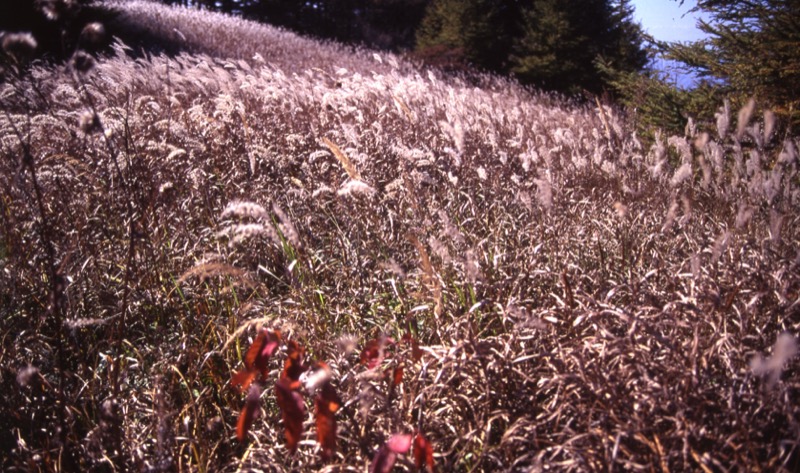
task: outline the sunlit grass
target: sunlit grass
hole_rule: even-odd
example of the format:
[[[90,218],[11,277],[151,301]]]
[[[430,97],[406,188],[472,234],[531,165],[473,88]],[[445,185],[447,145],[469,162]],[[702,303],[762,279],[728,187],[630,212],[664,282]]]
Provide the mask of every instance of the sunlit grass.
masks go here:
[[[133,58],[123,45],[84,74],[63,65],[36,65],[0,85],[0,236],[0,367],[8,392],[4,401],[2,470],[192,470],[363,470],[391,435],[421,430],[434,446],[439,471],[524,471],[539,466],[557,471],[754,469],[791,471],[798,466],[798,377],[792,339],[799,329],[797,140],[761,131],[769,116],[721,111],[718,126],[676,137],[658,137],[653,149],[643,149],[622,112],[533,92],[499,78],[464,79],[419,69],[394,57],[350,52],[233,18],[133,2],[117,6],[135,27],[165,36],[180,24],[184,53]],[[286,451],[280,411],[269,385],[245,443],[236,440],[235,426],[246,397],[228,383],[261,325],[305,346],[308,359],[326,361],[343,407],[336,413],[339,437],[336,455],[323,462],[309,415],[296,454]],[[409,331],[421,346],[420,360],[401,342],[378,370],[367,370],[358,357],[367,343],[385,336],[400,341]],[[382,372],[405,362],[403,384],[392,387]],[[278,380],[286,354],[281,350],[270,362],[269,383]],[[225,25],[218,35],[208,34],[208,24]],[[413,469],[410,456],[394,468]]]

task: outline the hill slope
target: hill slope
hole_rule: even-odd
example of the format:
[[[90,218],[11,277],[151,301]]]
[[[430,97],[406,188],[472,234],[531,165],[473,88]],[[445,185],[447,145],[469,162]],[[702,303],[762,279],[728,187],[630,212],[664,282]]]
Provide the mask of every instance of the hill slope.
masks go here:
[[[251,470],[363,470],[393,433],[420,431],[432,442],[439,471],[718,470],[728,468],[794,471],[798,466],[798,374],[794,336],[800,328],[797,141],[770,136],[770,118],[743,111],[734,130],[729,111],[721,113],[716,133],[664,138],[645,151],[616,110],[586,106],[531,92],[501,79],[483,78],[480,85],[416,69],[394,57],[349,51],[241,20],[141,2],[118,2],[118,21],[140,37],[159,37],[165,54],[130,55],[123,45],[84,74],[65,66],[37,65],[0,86],[2,237],[0,241],[0,319],[3,381],[10,390],[1,417],[3,471],[40,469]],[[261,325],[306,348],[306,359],[327,362],[339,398],[336,454],[322,460],[313,413],[292,416],[274,388],[277,379],[294,376],[291,343],[266,360],[259,403],[230,385],[230,376],[252,360],[247,347]],[[242,442],[236,439],[237,416],[247,405],[262,410]],[[311,381],[289,395],[296,409],[314,411]],[[284,425],[305,424],[294,455],[285,447]],[[412,470],[413,454],[394,468]]]

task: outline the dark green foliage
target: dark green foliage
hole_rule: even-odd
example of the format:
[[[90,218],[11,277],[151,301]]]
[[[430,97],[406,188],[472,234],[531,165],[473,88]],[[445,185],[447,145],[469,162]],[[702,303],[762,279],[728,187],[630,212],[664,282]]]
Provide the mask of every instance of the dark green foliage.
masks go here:
[[[417,41],[418,51],[425,53],[432,50],[453,53],[466,62],[494,72],[511,73],[522,82],[549,90],[573,93],[589,92],[598,94],[608,85],[595,63],[601,59],[618,71],[640,71],[648,61],[646,51],[642,48],[643,34],[640,27],[632,20],[632,9],[627,0],[616,2],[606,0],[576,1],[537,0],[528,2],[473,0],[438,0],[431,4],[419,30]]]
[[[600,61],[598,66],[612,88],[619,103],[628,109],[636,118],[635,122],[641,137],[652,139],[654,130],[661,130],[670,134],[683,134],[687,120],[691,117],[700,121],[704,128],[710,128],[715,113],[724,96],[715,84],[703,80],[693,89],[679,88],[661,73],[654,71],[648,71],[644,73],[617,71]]]
[[[421,21],[426,7],[430,0],[369,0],[361,7],[355,20],[359,36],[355,39],[372,47],[391,50],[406,50],[414,47],[416,29]]]
[[[523,12],[523,35],[515,42],[512,71],[522,82],[535,84],[546,89],[567,92],[579,92],[585,90],[595,93],[602,91],[605,85],[594,62],[601,59],[619,71],[640,71],[647,62],[646,52],[640,47],[644,37],[641,28],[632,21],[632,10],[627,0],[614,4],[606,0],[535,0],[531,8]]]
[[[636,113],[639,130],[647,136],[652,129],[661,129],[671,133],[680,133],[687,118],[692,117],[703,129],[713,130],[719,105],[727,97],[736,108],[743,105],[753,96],[762,108],[771,108],[777,115],[786,136],[790,135],[792,125],[797,126],[798,119],[797,110],[800,98],[800,3],[780,0],[735,1],[729,0],[699,1],[694,11],[705,13],[708,20],[700,23],[699,27],[708,35],[708,39],[690,43],[657,43],[656,47],[665,58],[678,61],[701,78],[699,84],[691,89],[679,89],[656,73],[640,74],[615,70],[600,62],[601,68],[614,88],[621,102]]]
[[[743,103],[752,95],[765,107],[770,107],[787,122],[797,122],[797,109],[800,103],[800,2],[793,0],[699,0],[694,10],[706,13],[708,21],[699,22],[699,28],[708,35],[708,39],[692,43],[680,43],[664,44],[667,57],[682,62],[695,69],[700,76],[715,82],[722,92]]]
[[[508,56],[516,28],[515,17],[519,10],[517,2],[509,1],[477,0],[437,0],[430,5],[417,34],[417,51],[424,55],[433,52],[452,55],[454,60],[473,65],[483,69],[498,72],[506,72],[508,68]]]

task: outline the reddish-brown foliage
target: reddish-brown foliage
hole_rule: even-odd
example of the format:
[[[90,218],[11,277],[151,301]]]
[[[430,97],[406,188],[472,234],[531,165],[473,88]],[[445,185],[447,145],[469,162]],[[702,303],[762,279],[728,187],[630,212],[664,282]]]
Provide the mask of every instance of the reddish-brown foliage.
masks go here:
[[[401,384],[402,384],[404,371],[404,367],[401,365],[394,368],[392,378],[392,382],[393,386],[397,386]]]
[[[334,389],[328,381],[322,388],[315,400],[315,411],[317,434],[318,441],[320,445],[322,458],[326,461],[330,459],[335,451],[336,445],[336,424],[335,413],[341,406],[342,402]]]
[[[418,432],[417,433],[414,438],[413,449],[413,454],[416,467],[422,469],[424,464],[426,470],[430,473],[434,472],[435,466],[433,455],[433,448],[431,443],[424,437],[422,433]]]
[[[271,332],[264,328],[260,330],[255,340],[250,347],[247,352],[244,360],[245,368],[232,375],[231,384],[239,387],[241,391],[245,391],[260,373],[262,380],[266,378],[268,374],[268,360],[277,350],[279,346],[281,338],[281,333],[277,330]]]
[[[236,434],[239,441],[244,441],[253,422],[258,416],[260,413],[260,405],[261,387],[257,384],[251,384],[245,403],[245,405],[241,412],[237,422]]]
[[[287,447],[292,454],[296,451],[303,429],[303,421],[306,414],[306,406],[302,396],[297,390],[301,387],[300,377],[306,369],[303,359],[305,349],[294,340],[289,340],[287,344],[288,354],[283,371],[275,389],[277,403],[281,411],[284,424]]]
[[[381,336],[367,342],[361,353],[360,358],[360,363],[366,365],[368,369],[372,369],[379,365],[385,357],[385,349],[387,345],[395,344],[392,338]]]
[[[287,341],[287,348],[288,354],[281,377],[281,379],[287,379],[291,381],[292,389],[297,389],[299,386],[299,379],[301,374],[306,371],[307,368],[304,363],[304,356],[305,348],[301,346],[294,340]]]
[[[281,411],[285,432],[285,436],[287,447],[292,454],[296,452],[297,448],[303,429],[303,423],[306,413],[306,408],[304,400],[301,394],[292,386],[300,382],[290,380],[289,378],[283,377],[276,383],[275,391],[277,403]]]
[[[379,449],[372,461],[370,468],[370,473],[389,473],[394,466],[398,454],[404,454],[408,452],[412,443],[412,434],[395,434]]]

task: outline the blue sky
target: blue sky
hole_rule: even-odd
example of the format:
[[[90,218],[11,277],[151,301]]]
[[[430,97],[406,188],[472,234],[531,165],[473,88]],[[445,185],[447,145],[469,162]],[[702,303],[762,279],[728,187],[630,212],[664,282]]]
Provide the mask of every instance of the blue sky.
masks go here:
[[[695,41],[704,37],[704,33],[697,28],[698,13],[688,14],[689,10],[697,3],[693,0],[685,0],[682,6],[678,0],[632,0],[635,10],[634,17],[637,22],[641,23],[644,29],[657,40],[668,41]],[[695,81],[695,77],[680,70],[675,70],[674,64],[666,61],[656,61],[656,68],[664,69],[676,84],[682,87],[692,87]]]
[[[690,9],[695,6],[696,1],[686,0],[681,7],[678,0],[632,0],[635,9],[634,18],[641,23],[645,30],[658,40],[673,41],[691,41],[703,38],[703,34],[696,26],[698,14],[687,14]]]

